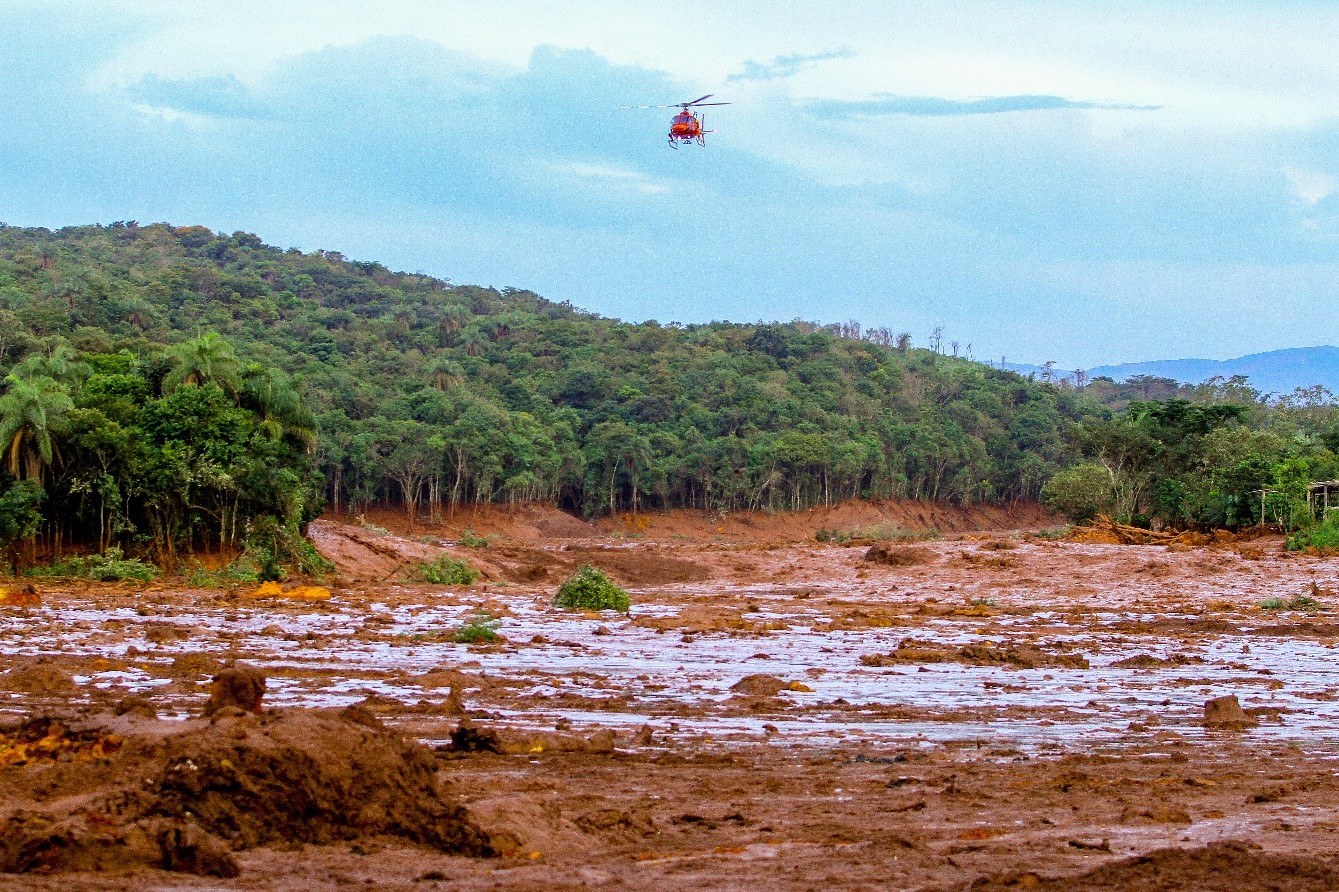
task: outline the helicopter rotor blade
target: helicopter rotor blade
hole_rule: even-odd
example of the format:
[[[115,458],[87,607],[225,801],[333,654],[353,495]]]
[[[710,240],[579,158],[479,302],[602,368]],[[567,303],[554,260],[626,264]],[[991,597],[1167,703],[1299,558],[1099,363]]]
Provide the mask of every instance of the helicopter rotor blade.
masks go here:
[[[696,105],[700,103],[704,100],[712,97],[715,94],[707,94],[695,100],[681,104],[685,106],[691,106]]]
[[[722,106],[731,104],[733,103],[727,102],[717,102],[715,103],[694,103],[695,107]]]
[[[676,108],[680,107],[679,103],[674,105],[646,105],[624,106],[613,107],[617,110],[640,109],[665,108]]]

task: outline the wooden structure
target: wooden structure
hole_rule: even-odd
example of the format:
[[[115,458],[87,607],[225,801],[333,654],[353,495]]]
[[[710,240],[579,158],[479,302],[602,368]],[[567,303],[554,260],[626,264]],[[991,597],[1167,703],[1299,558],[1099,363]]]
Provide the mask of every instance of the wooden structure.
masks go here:
[[[1314,481],[1308,487],[1308,507],[1314,517],[1316,513],[1317,505],[1321,506],[1321,516],[1322,520],[1327,516],[1329,511],[1333,509],[1339,509],[1339,480]]]

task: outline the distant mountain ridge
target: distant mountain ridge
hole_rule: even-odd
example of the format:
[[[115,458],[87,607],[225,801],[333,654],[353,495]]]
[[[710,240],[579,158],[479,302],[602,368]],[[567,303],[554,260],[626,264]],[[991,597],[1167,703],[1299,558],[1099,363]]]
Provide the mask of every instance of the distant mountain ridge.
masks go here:
[[[1197,384],[1216,376],[1227,378],[1237,375],[1247,376],[1250,386],[1265,393],[1286,394],[1299,387],[1308,388],[1319,385],[1339,394],[1339,346],[1321,346],[1290,348],[1253,354],[1226,360],[1194,359],[1161,360],[1100,366],[1085,370],[1089,378],[1105,376],[1120,382],[1136,376],[1146,375],[1163,377],[1190,384]],[[1044,368],[1036,365],[1005,363],[1005,368],[1024,374],[1032,373],[1041,378]],[[1051,373],[1058,379],[1074,379],[1073,370],[1055,369]]]

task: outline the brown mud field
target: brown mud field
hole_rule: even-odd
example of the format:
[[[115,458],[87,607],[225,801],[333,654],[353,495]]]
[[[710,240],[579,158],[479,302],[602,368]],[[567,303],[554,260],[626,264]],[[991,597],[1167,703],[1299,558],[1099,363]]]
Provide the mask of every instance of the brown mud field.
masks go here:
[[[387,517],[313,523],[311,536],[341,574],[304,598],[150,584],[49,582],[0,611],[0,890],[626,889],[1339,890],[1339,558],[1286,555],[1278,537],[1186,547],[1070,543],[1007,528],[1047,524],[1047,518],[944,514],[918,521],[922,506],[852,506],[797,517],[717,518],[649,515],[591,524],[541,509],[481,512],[428,524]],[[571,612],[551,606],[557,584],[583,562],[603,568],[632,593],[631,614]],[[924,526],[934,522],[944,539],[844,546],[813,542],[813,530]],[[467,588],[407,582],[413,564],[446,553],[472,562],[484,577]],[[500,644],[456,644],[456,629],[482,612],[497,622]],[[491,541],[479,549],[453,544],[464,527]]]

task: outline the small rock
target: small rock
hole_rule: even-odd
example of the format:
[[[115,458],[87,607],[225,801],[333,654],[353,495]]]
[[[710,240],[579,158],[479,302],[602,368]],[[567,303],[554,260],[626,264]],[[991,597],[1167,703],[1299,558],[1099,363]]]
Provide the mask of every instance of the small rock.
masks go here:
[[[632,740],[633,746],[652,746],[654,743],[654,729],[648,724],[641,727],[636,733]]]
[[[1205,701],[1203,725],[1210,728],[1243,729],[1258,726],[1258,721],[1243,710],[1236,695],[1227,695]]]
[[[608,636],[614,633],[604,625],[600,625],[594,630],[593,634],[597,636]]]
[[[743,678],[729,689],[734,692],[751,696],[771,697],[775,695],[781,691],[787,689],[788,683],[777,677],[766,674],[752,674]]]

